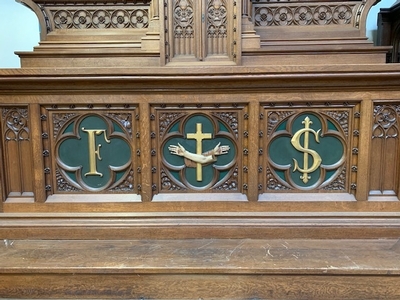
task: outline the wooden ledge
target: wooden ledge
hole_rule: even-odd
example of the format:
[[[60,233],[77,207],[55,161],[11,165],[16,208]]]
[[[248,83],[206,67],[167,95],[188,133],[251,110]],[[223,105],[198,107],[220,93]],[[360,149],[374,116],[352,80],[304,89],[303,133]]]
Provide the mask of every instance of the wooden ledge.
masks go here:
[[[0,246],[0,296],[11,298],[69,298],[73,296],[81,299],[90,298],[103,299],[107,298],[132,299],[198,299],[202,298],[223,299],[400,299],[400,287],[398,283],[400,272],[400,243],[399,239],[372,240],[258,239],[190,239],[188,240],[123,240],[117,241],[101,240],[4,240]]]
[[[142,212],[140,213],[117,213],[111,214],[97,213],[76,213],[54,214],[45,213],[31,214],[18,213],[10,214],[4,213],[0,218],[0,240],[5,239],[85,240],[92,239],[113,240],[124,239],[201,239],[208,238],[223,239],[230,238],[237,239],[250,238],[257,239],[261,237],[272,239],[280,238],[291,239],[297,238],[310,239],[371,239],[384,238],[391,239],[400,237],[400,223],[398,213],[325,213],[321,212],[281,213],[241,212],[243,213],[202,212],[161,213],[153,212]]]

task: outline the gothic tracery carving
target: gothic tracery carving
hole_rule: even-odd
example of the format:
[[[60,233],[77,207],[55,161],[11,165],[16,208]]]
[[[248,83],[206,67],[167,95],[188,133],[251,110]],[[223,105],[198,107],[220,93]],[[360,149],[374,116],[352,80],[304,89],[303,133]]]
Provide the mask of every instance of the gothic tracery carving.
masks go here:
[[[351,24],[353,16],[353,10],[356,5],[308,5],[296,6],[293,4],[283,6],[269,3],[260,3],[255,5],[254,10],[255,26],[283,26],[298,25],[302,26],[307,25],[329,25],[333,24],[340,25],[346,25]]]
[[[25,108],[14,108],[10,109],[3,109],[3,116],[7,128],[5,130],[5,141],[14,141],[29,140],[28,116],[28,110]]]
[[[398,128],[397,116],[400,111],[400,106],[378,105],[374,107],[374,113],[375,123],[373,127],[373,134],[372,138],[384,138],[384,139],[397,137],[399,129]]]
[[[88,7],[85,9],[52,9],[50,10],[55,29],[83,29],[90,28],[94,29],[115,28],[134,28],[138,29],[143,28],[147,28],[149,24],[149,14],[148,7],[138,7],[122,9]]]

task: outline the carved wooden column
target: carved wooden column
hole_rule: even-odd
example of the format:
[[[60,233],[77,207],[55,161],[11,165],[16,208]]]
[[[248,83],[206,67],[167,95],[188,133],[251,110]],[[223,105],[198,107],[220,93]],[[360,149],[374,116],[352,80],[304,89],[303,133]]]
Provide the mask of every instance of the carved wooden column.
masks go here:
[[[250,4],[248,0],[242,0],[242,38],[241,36],[242,41],[241,43],[242,49],[252,49],[256,48],[256,49],[260,48],[260,36],[256,34],[256,32],[254,29],[254,25],[250,16],[249,15],[249,6]]]
[[[151,2],[150,9],[150,15],[151,19],[150,20],[148,29],[149,29],[145,37],[142,38],[141,49],[145,51],[159,51],[160,49],[160,32],[159,9],[159,5],[158,0],[154,0]]]

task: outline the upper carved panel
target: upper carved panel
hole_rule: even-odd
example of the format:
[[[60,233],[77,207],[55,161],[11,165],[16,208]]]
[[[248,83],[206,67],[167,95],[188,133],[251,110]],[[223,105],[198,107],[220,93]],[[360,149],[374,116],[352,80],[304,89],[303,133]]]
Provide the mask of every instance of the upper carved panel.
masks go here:
[[[154,67],[177,64],[190,66],[203,65],[263,65],[344,64],[350,59],[352,64],[367,64],[384,63],[386,49],[375,47],[366,38],[366,18],[370,7],[374,4],[374,0],[333,1],[249,0],[205,0],[201,1],[189,0],[139,1],[85,0],[71,1],[18,0],[33,9],[39,18],[42,42],[34,50],[34,56],[23,52],[19,53],[22,67],[128,67],[145,66]]]
[[[43,18],[47,33],[59,29],[102,29],[113,28],[117,29],[130,28],[147,28],[149,24],[149,1],[56,1],[26,0],[20,1],[31,7],[38,15],[40,20]]]
[[[254,5],[255,26],[294,26],[317,25],[328,25],[332,24],[339,25],[347,25],[352,23],[353,16],[356,5],[353,3],[348,5],[346,4],[338,4],[340,5],[333,4],[321,5],[320,3],[304,5],[288,3],[284,5],[280,3],[266,4],[262,4]]]
[[[147,8],[116,9],[103,7],[99,9],[95,7],[91,9],[78,9],[74,8],[64,9],[49,9],[53,23],[53,27],[57,29],[65,29],[74,28],[79,29],[92,28],[96,29],[97,28],[101,29],[106,28],[144,28],[148,27],[149,20]]]

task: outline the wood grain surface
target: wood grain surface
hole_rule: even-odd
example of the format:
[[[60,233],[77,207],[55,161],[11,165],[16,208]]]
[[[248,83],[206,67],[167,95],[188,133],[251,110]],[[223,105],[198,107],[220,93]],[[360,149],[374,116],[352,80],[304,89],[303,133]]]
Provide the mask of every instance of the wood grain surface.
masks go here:
[[[115,241],[77,240],[55,241],[23,240],[4,240],[0,247],[0,297],[43,298],[108,299],[113,298],[128,299],[399,299],[400,289],[397,283],[400,275],[400,243],[398,239],[376,240],[359,240],[245,239],[193,239],[189,240],[133,240]]]

